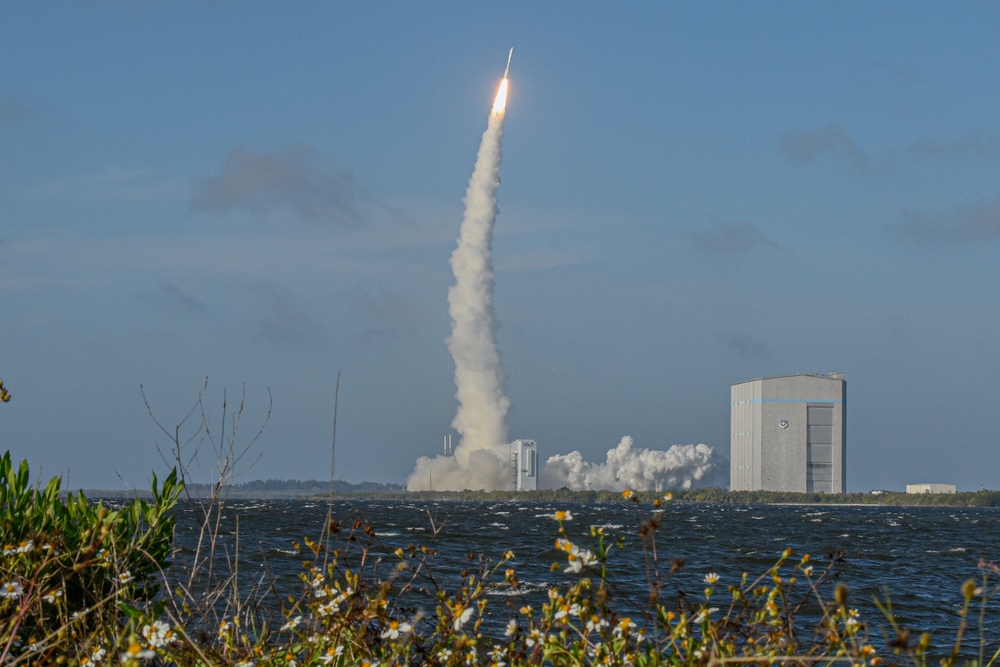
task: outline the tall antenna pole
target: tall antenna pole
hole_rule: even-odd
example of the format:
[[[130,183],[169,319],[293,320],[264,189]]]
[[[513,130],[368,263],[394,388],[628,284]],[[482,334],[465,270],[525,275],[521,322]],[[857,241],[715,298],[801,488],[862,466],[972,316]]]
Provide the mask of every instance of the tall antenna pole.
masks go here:
[[[334,493],[335,465],[335,451],[336,439],[337,419],[339,399],[339,389],[341,370],[338,370],[335,388],[335,395],[333,417],[333,430],[331,450],[331,468],[330,477],[329,498],[332,503]]]

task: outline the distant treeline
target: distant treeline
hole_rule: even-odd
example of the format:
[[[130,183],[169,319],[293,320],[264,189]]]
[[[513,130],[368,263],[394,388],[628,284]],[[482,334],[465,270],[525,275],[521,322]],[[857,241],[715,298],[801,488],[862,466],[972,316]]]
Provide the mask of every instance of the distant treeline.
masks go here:
[[[269,479],[237,483],[232,484],[230,488],[235,491],[244,492],[262,491],[267,492],[294,492],[298,494],[305,494],[328,493],[331,487],[330,481],[308,480],[289,480]],[[352,483],[341,480],[335,480],[332,485],[334,492],[400,492],[405,491],[405,487],[400,484],[369,482]],[[209,485],[192,484],[191,488],[208,489]]]
[[[874,493],[855,493],[837,494],[764,491],[730,491],[715,487],[687,491],[675,492],[675,498],[686,501],[740,504],[855,504],[878,505],[924,506],[1000,507],[1000,491],[985,490],[947,494],[912,494],[896,491],[882,491]],[[642,492],[639,496],[644,496],[648,492]]]
[[[270,479],[233,483],[226,486],[223,495],[232,498],[287,498],[328,496],[331,490],[331,481],[309,480],[289,480]],[[332,487],[334,495],[369,496],[398,496],[406,493],[403,485],[399,484],[372,482],[351,483],[343,480],[334,480]],[[183,497],[188,494],[195,497],[208,497],[213,494],[214,484],[186,481]],[[89,490],[86,494],[92,497],[114,498],[140,496],[148,496],[148,492],[134,492],[115,490]]]
[[[925,506],[1000,507],[1000,491],[985,490],[950,494],[910,494],[895,491],[837,494],[764,491],[730,491],[717,487],[672,492],[673,499],[678,502],[750,505],[757,504],[836,504]],[[522,491],[427,491],[407,492],[402,484],[370,482],[353,483],[338,480],[333,483],[334,496],[371,500],[440,500],[463,501],[580,502],[597,503],[626,502],[620,492],[603,490],[582,491],[565,488],[550,490]],[[286,480],[268,479],[231,484],[224,493],[227,497],[252,498],[325,497],[330,494],[330,482],[317,480]],[[187,489],[190,495],[204,497],[211,494],[212,485],[188,482]],[[639,491],[634,496],[645,505],[651,503],[657,498],[663,498],[665,492]],[[109,491],[89,491],[91,497],[121,497],[135,494]]]
[[[757,504],[848,504],[914,506],[1000,507],[1000,491],[982,491],[951,494],[911,494],[895,492],[833,494],[762,491],[730,491],[717,487],[672,492],[673,499],[678,502],[750,505]],[[393,493],[365,493],[357,495],[372,499],[390,499],[403,497],[421,500],[555,502],[627,502],[619,491],[577,491],[563,488],[554,490],[520,491],[428,491]],[[641,502],[647,505],[664,496],[664,492],[640,491],[634,495]]]

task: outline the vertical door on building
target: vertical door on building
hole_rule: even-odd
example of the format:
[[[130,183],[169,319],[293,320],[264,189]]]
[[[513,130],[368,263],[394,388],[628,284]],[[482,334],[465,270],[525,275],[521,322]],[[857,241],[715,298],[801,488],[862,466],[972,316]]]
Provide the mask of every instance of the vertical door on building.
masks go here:
[[[833,405],[808,405],[807,410],[807,491],[833,493]]]

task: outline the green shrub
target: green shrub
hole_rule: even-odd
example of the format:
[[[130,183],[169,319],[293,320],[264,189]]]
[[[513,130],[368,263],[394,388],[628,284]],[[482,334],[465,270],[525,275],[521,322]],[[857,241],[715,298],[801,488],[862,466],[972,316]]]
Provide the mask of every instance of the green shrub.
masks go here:
[[[62,494],[60,477],[53,478],[42,488],[30,485],[27,461],[14,468],[9,450],[0,459],[0,566],[0,656],[11,655],[20,642],[41,660],[70,652],[73,644],[98,645],[103,634],[117,642],[123,614],[134,602],[149,600],[159,589],[162,570],[169,565],[172,547],[174,520],[167,512],[174,506],[181,488],[173,471],[164,481],[161,488],[154,474],[151,502],[136,498],[118,510],[90,502],[82,492]]]

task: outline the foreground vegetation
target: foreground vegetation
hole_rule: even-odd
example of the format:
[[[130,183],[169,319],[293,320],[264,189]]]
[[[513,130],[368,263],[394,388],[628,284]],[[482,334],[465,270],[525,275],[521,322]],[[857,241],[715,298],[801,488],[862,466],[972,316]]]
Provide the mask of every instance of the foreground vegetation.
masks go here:
[[[160,483],[154,475],[150,492],[115,509],[76,493],[63,494],[60,479],[31,483],[27,462],[15,464],[9,452],[0,457],[0,665],[256,667],[305,667],[361,665],[501,666],[794,664],[915,665],[994,664],[1000,651],[983,630],[987,606],[999,590],[1000,568],[981,562],[981,576],[954,593],[960,608],[951,637],[934,639],[898,626],[887,598],[879,604],[888,635],[876,634],[850,603],[847,588],[835,578],[836,560],[826,567],[814,565],[808,554],[781,553],[765,572],[724,583],[714,572],[703,573],[703,590],[675,597],[665,591],[683,564],[663,553],[664,504],[675,500],[670,494],[587,492],[404,494],[409,499],[585,501],[633,503],[639,520],[637,554],[593,527],[587,544],[571,542],[563,525],[573,519],[571,509],[553,512],[553,569],[562,580],[547,590],[526,594],[518,578],[518,546],[497,544],[494,553],[471,554],[463,570],[441,566],[435,558],[436,528],[427,542],[387,551],[364,519],[343,524],[331,515],[299,544],[288,545],[305,555],[299,595],[279,598],[265,572],[249,581],[240,571],[240,552],[224,552],[220,526],[235,471],[261,432],[237,447],[236,434],[244,402],[230,413],[224,396],[221,418],[225,438],[214,435],[200,396],[189,414],[175,428],[166,428],[149,412],[169,441],[164,460],[174,459],[174,470]],[[193,496],[201,520],[195,548],[175,551],[173,509],[186,488],[186,468],[205,444],[215,458],[215,480]],[[820,502],[851,498],[826,496],[803,499],[801,494],[732,494],[712,489],[678,494],[686,500],[713,502]],[[623,594],[615,564],[625,557],[645,563],[648,595],[638,600]],[[192,419],[192,433],[181,434]]]
[[[160,484],[154,479],[150,500],[135,499],[117,511],[89,501],[83,494],[62,495],[58,477],[42,487],[30,484],[27,463],[14,464],[8,451],[0,463],[0,665],[196,665],[296,667],[310,665],[704,665],[733,663],[814,665],[847,662],[853,665],[956,663],[992,664],[997,657],[985,636],[965,647],[968,625],[998,589],[992,582],[1000,573],[992,564],[981,564],[982,581],[969,581],[955,597],[962,605],[949,649],[932,658],[930,635],[917,636],[895,625],[888,602],[882,604],[891,636],[877,638],[849,601],[847,588],[833,577],[831,567],[815,567],[807,554],[780,553],[768,571],[730,583],[704,572],[704,590],[679,599],[665,595],[667,581],[683,566],[662,553],[663,505],[673,498],[624,492],[617,500],[635,504],[642,553],[622,554],[624,541],[609,542],[600,528],[591,528],[589,544],[572,543],[563,528],[573,512],[560,510],[553,515],[554,567],[564,582],[532,597],[488,593],[518,594],[517,550],[499,545],[495,554],[471,555],[465,571],[448,571],[435,565],[434,540],[380,555],[374,528],[360,521],[343,526],[333,517],[296,546],[305,555],[300,596],[269,602],[266,579],[247,589],[240,583],[238,554],[231,554],[229,571],[218,571],[214,533],[224,504],[216,493],[202,505],[202,538],[195,553],[173,554],[171,510],[182,491],[183,481],[173,472]],[[613,564],[621,557],[640,558],[647,564],[648,596],[640,601],[620,596]]]

